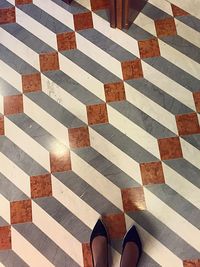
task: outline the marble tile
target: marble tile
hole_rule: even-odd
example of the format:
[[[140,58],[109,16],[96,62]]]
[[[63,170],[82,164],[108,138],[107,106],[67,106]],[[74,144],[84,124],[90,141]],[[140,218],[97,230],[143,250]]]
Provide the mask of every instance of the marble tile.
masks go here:
[[[176,35],[177,33],[174,19],[172,18],[168,18],[166,19],[157,20],[156,19],[155,24],[157,35],[159,37],[167,36]]]
[[[9,226],[2,226],[4,227],[0,227],[0,251],[2,250],[6,250],[11,249],[11,227]]]
[[[171,4],[172,11],[174,16],[176,17],[177,16],[186,16],[190,14],[177,6],[173,4]]]
[[[61,172],[71,170],[71,165],[70,152],[68,151],[62,151],[60,152],[55,153],[51,152],[50,155],[50,160],[51,172]]]
[[[52,195],[52,191],[51,176],[50,174],[42,174],[44,175],[36,176],[32,176],[30,177],[31,193],[31,197],[34,198],[43,197],[47,197]]]
[[[92,13],[90,12],[86,12],[88,13],[84,13],[74,14],[74,26],[76,31],[82,30],[85,29],[93,28],[93,26]]]
[[[69,143],[71,148],[78,148],[90,146],[90,139],[89,134],[88,127],[81,127],[79,128],[72,128],[68,129],[69,139]]]
[[[88,243],[83,243],[82,245],[83,257],[84,267],[93,267],[92,257],[92,253],[90,248],[90,244]]]
[[[39,73],[33,73],[35,74],[30,74],[22,75],[22,84],[23,92],[26,93],[30,92],[39,91],[42,89],[41,78],[41,74]]]
[[[165,182],[164,175],[163,171],[162,164],[161,162],[151,162],[149,163],[141,163],[140,166],[142,181],[143,181],[143,185],[154,184],[166,183]]]
[[[15,0],[15,4],[17,5],[26,4],[30,4],[34,1],[32,0]]]
[[[156,57],[160,56],[160,52],[158,40],[156,39],[150,39],[148,40],[138,41],[139,48],[140,54],[140,56],[141,58]]]
[[[118,213],[120,214],[111,214],[103,216],[102,217],[103,222],[105,225],[108,232],[110,238],[113,239],[122,239],[124,236],[126,232],[126,227],[124,214],[122,213]]]
[[[4,135],[4,117],[2,116],[0,116],[0,135]]]
[[[0,24],[14,23],[16,21],[15,8],[16,7],[12,7],[8,8],[0,9]]]
[[[13,96],[5,96],[4,99],[4,113],[5,115],[9,115],[23,112],[23,96],[21,95],[15,95]]]
[[[67,50],[75,49],[77,48],[76,41],[75,32],[67,32],[65,33],[61,33],[57,34],[57,39],[58,51],[62,51]]]
[[[27,222],[31,222],[32,220],[32,205],[31,200],[27,199],[29,200],[15,201],[10,203],[10,208],[11,224],[23,223]]]
[[[50,53],[40,54],[40,68],[42,72],[53,70],[57,70],[59,69],[59,65],[58,54],[57,52],[52,52],[54,53]]]
[[[126,188],[121,190],[122,195],[123,207],[125,212],[135,211],[144,210],[146,209],[146,206],[144,194],[143,187],[137,187],[133,188]]]
[[[184,157],[183,156],[180,141],[178,137],[172,137],[170,138],[158,139],[158,143],[160,152],[161,159],[164,160],[180,158]]]
[[[121,101],[126,99],[125,92],[125,90],[123,82],[120,82],[116,83],[104,84],[104,88],[105,92],[106,102]]]
[[[135,59],[137,60],[129,61],[125,61],[121,63],[122,69],[123,79],[126,80],[141,78],[143,78],[143,74],[141,62],[139,59]]]
[[[184,260],[183,263],[183,267],[200,267],[200,259],[195,259],[197,260],[193,259],[195,260]]]
[[[104,9],[108,9],[110,5],[110,4],[109,0],[102,0],[98,1],[94,0],[90,0],[92,12],[93,11]]]
[[[186,114],[176,115],[176,121],[179,134],[179,135],[183,135],[196,134],[200,133],[200,128],[198,118],[196,113],[189,113],[191,114]]]
[[[196,108],[196,111],[199,112],[200,112],[200,92],[194,92],[193,95],[194,100]]]
[[[88,121],[89,125],[105,123],[109,122],[108,121],[108,117],[106,104],[98,104],[96,105],[91,105],[87,106],[87,111]]]

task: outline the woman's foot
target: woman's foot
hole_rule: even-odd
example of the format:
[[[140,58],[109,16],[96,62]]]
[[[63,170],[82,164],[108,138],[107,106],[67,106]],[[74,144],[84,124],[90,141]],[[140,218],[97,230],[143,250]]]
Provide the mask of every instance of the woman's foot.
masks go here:
[[[93,266],[96,267],[108,267],[108,239],[106,230],[101,220],[98,220],[92,232],[90,239],[90,245],[92,253],[93,262]]]

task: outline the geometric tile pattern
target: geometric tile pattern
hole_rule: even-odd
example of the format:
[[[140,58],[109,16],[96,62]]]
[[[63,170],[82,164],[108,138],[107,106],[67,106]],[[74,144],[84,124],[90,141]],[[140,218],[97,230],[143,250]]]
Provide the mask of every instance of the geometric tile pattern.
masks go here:
[[[199,202],[200,170],[200,116],[200,74],[200,48],[199,35],[200,28],[199,3],[192,4],[177,0],[170,1],[148,0],[129,29],[122,31],[110,28],[108,14],[109,0],[72,1],[70,8],[66,1],[58,0],[2,0],[0,6],[0,171],[0,265],[21,267],[26,266],[49,266],[92,267],[92,261],[89,240],[90,233],[97,219],[101,216],[109,234],[113,261],[112,266],[120,266],[121,241],[130,225],[135,224],[145,244],[140,266],[187,267],[200,265],[200,207]]]

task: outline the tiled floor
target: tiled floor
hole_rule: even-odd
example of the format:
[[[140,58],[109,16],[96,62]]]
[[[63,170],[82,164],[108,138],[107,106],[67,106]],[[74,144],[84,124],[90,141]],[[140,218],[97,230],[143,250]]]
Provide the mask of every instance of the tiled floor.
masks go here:
[[[111,240],[112,266],[119,266],[122,239],[127,229],[134,223],[137,227],[143,242],[144,250],[139,267],[200,267],[200,261],[200,67],[200,2],[196,0],[149,0],[128,31],[109,28],[107,7],[109,1],[79,0],[70,6],[60,0],[0,0],[0,194],[0,266],[13,267],[31,266],[36,267],[73,267],[78,266],[91,267],[91,256],[88,242],[91,230],[100,214],[107,227]]]

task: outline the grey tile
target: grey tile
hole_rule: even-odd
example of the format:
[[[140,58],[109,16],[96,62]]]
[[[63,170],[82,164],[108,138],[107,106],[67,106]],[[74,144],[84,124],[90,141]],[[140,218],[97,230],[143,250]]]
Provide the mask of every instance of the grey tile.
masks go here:
[[[92,128],[105,138],[110,141],[110,142],[137,162],[139,163],[144,162],[152,162],[157,161],[159,160],[142,147],[136,143],[124,134],[123,134],[118,130],[111,125],[109,124],[105,124],[103,125],[96,125],[92,126]]]
[[[0,249],[0,261],[4,266],[9,267],[28,267],[29,265],[24,262],[13,250],[5,250],[1,251]]]
[[[187,25],[188,26],[199,32],[200,30],[200,20],[198,18],[191,15],[186,15],[188,16],[179,16],[175,18],[181,21]]]
[[[109,22],[110,22],[110,14],[108,9],[103,9],[95,11],[96,14],[105,20]]]
[[[153,20],[165,19],[166,18],[173,17],[171,16],[155,6],[147,2],[146,3],[143,8],[142,11],[143,15],[144,13],[145,15]]]
[[[12,201],[16,201],[21,200],[28,199],[28,196],[25,194],[19,189],[11,182],[0,172],[0,192],[7,200],[11,202]],[[17,179],[20,179],[20,177],[17,177]]]
[[[69,232],[77,239],[81,242],[88,242],[90,236],[91,230],[81,221],[73,214],[59,202],[54,198],[52,197],[44,197],[42,198],[34,199],[34,201],[52,217]]]
[[[13,7],[13,5],[7,1],[5,0],[1,0],[0,3],[0,8],[8,8]]]
[[[45,53],[54,51],[56,51],[40,39],[28,31],[20,25],[16,23],[13,24],[8,24],[2,25],[2,28],[5,30],[17,39],[24,43],[27,46],[37,53],[39,54],[41,53]]]
[[[93,94],[81,85],[76,81],[63,72],[59,70],[55,71],[53,71],[45,72],[44,75],[46,76],[63,89],[81,102],[86,105],[103,103],[104,102],[100,99],[94,94]],[[51,88],[52,95],[54,92],[54,87],[53,83],[49,82],[48,85],[49,88]]]
[[[124,32],[138,41],[143,40],[155,38],[155,37],[140,27],[133,23],[129,28],[130,29],[123,29]]]
[[[7,223],[0,215],[0,227],[7,226],[9,225],[8,221]]]
[[[132,218],[141,226],[146,230],[154,237],[158,240],[163,244],[177,256],[183,260],[184,259],[200,258],[200,253],[169,228],[150,213],[151,212],[145,211],[141,211],[143,212],[130,212],[128,213],[131,218]]]
[[[152,100],[174,115],[179,114],[191,113],[193,111],[175,98],[171,96],[144,78],[142,79],[137,79],[126,81],[129,84],[135,89],[146,96],[150,99]]]
[[[99,47],[107,53],[111,55],[113,57],[121,62],[128,60],[132,60],[136,58],[136,56],[129,52],[119,45],[104,35],[99,32],[95,29],[89,29],[87,30],[79,31],[79,35],[80,34],[86,38],[88,40]]]
[[[38,71],[35,69],[30,65],[26,62],[11,51],[1,44],[0,45],[0,59],[6,63],[6,64],[12,68],[17,72],[20,74],[26,74],[35,73]]]
[[[200,150],[200,134],[197,134],[193,135],[184,136],[180,137],[182,138],[192,145],[196,148]]]
[[[79,265],[67,254],[57,245],[35,225],[32,223],[26,223],[22,224],[18,224],[14,225],[14,228],[43,255],[55,266],[58,267],[67,267],[69,266],[74,267],[78,267]]]
[[[155,261],[147,254],[144,252],[142,252],[142,255],[138,264],[138,267],[163,267],[160,265]]]
[[[60,104],[61,99],[57,102],[49,97],[49,96],[42,92],[35,92],[31,93],[28,93],[26,96],[32,100],[32,101],[43,109],[49,114],[61,123],[68,128],[78,127],[83,126],[85,126],[85,123],[80,120],[67,110],[63,107]]]
[[[10,84],[2,78],[0,76],[0,95],[3,96],[17,95],[21,93],[22,92],[20,92]]]
[[[165,184],[161,184],[163,185],[152,185],[146,186],[149,190],[166,204],[169,206],[188,221],[192,224],[199,229],[200,229],[200,212],[198,208],[193,205],[175,191],[167,185]]]
[[[90,58],[86,55],[81,52],[82,51],[76,50],[68,50],[70,51],[65,51],[61,53],[65,56],[80,67],[90,74],[103,83],[108,83],[120,81],[120,79],[111,72],[106,69],[99,64],[95,61]]]
[[[75,1],[72,1],[70,5],[66,3],[62,0],[51,0],[55,3],[69,12],[73,14],[88,12],[89,10],[84,7],[80,4]]]
[[[198,91],[199,89],[199,80],[183,70],[173,64],[164,58],[162,57],[155,57],[157,58],[152,58],[142,59],[146,62],[152,66],[156,69],[163,73],[167,76],[186,88],[187,89],[192,92]]]
[[[50,15],[38,7],[33,4],[27,4],[25,5],[20,5],[19,8],[20,9],[27,14],[33,18],[38,22],[47,28],[51,31],[57,34],[58,33],[67,32],[72,31],[72,30]]]
[[[110,107],[111,106],[129,119],[143,129],[156,138],[159,138],[172,137],[176,135],[167,128],[165,127],[145,113],[127,101],[121,101],[117,102],[109,103]]]
[[[104,176],[113,183],[120,188],[136,187],[141,186],[133,179],[135,178],[129,176],[119,168],[103,156],[96,151],[96,150],[91,147],[87,147],[87,148],[80,149],[76,151],[76,155],[77,154],[85,161],[91,166],[93,167]]]
[[[12,161],[20,168],[30,176],[38,175],[40,174],[47,173],[47,170],[46,170],[40,165],[36,162],[28,155],[5,136],[1,136],[0,139],[0,151],[7,157]]]

